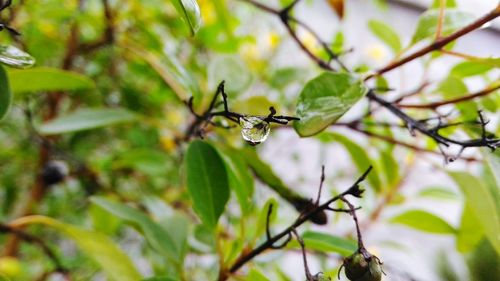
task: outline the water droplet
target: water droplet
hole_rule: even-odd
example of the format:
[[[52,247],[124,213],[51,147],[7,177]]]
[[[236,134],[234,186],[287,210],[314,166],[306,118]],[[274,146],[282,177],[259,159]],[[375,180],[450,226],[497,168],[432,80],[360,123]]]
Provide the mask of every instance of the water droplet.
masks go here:
[[[270,126],[268,122],[264,120],[264,117],[256,116],[245,116],[240,118],[240,124],[243,130],[241,131],[243,139],[253,145],[256,145],[266,140],[269,134],[270,130]]]

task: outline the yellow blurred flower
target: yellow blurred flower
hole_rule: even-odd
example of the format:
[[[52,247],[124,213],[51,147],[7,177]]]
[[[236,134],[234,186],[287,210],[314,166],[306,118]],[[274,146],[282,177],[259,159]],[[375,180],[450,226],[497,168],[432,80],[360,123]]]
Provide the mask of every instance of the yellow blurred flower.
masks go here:
[[[163,136],[160,138],[160,142],[163,149],[168,152],[172,152],[176,149],[177,145],[173,137],[171,136]]]
[[[368,57],[371,59],[376,63],[380,63],[384,61],[388,56],[388,52],[386,48],[383,45],[375,43],[368,46],[365,51]]]
[[[279,44],[281,39],[279,35],[275,32],[272,31],[267,34],[267,42],[270,49],[275,49]]]

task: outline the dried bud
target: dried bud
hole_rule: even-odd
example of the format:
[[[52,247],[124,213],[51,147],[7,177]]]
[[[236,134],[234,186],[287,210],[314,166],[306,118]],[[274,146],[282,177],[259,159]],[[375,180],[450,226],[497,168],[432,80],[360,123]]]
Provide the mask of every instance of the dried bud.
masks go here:
[[[309,212],[317,207],[311,200],[309,200],[301,198],[296,198],[293,203],[293,204],[297,211],[302,212],[300,213],[305,213]],[[314,215],[310,217],[310,221],[318,225],[325,225],[328,221],[327,214],[323,211],[321,211],[314,214]]]
[[[345,274],[348,279],[352,281],[380,281],[382,276],[382,270],[380,261],[377,257],[372,255],[367,252],[364,254],[358,251],[352,255],[344,259],[343,265],[345,268]]]
[[[69,171],[69,169],[66,163],[62,161],[55,160],[51,160],[46,163],[42,170],[41,175],[44,184],[48,186],[56,184],[64,180],[64,178],[68,175]]]

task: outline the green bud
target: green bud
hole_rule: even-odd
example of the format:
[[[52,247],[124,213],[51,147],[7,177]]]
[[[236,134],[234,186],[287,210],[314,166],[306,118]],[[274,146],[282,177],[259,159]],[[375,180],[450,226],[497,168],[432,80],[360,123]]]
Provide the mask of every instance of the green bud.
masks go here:
[[[382,277],[382,270],[379,259],[377,257],[370,254],[368,252],[364,255],[358,251],[352,255],[344,259],[345,274],[348,279],[352,281],[380,281]]]

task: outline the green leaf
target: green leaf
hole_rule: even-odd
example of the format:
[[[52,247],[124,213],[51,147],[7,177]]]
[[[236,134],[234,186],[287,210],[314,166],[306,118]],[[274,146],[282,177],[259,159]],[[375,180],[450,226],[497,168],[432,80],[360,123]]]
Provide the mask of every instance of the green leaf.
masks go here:
[[[116,169],[131,168],[137,171],[150,175],[163,175],[168,169],[168,156],[161,152],[156,149],[148,148],[136,148],[134,149],[129,149],[124,153],[120,153],[117,159],[113,163],[113,168]]]
[[[357,242],[353,240],[325,233],[316,232],[312,231],[305,231],[302,237],[307,249],[312,250],[317,250],[323,252],[330,252],[337,253],[343,256],[347,256],[350,255],[357,250]]]
[[[210,63],[208,67],[209,87],[214,90],[215,90],[221,81],[225,80],[225,89],[230,98],[238,96],[240,94],[250,86],[253,79],[252,75],[243,61],[237,56],[224,55],[215,57]]]
[[[71,225],[65,224],[48,217],[40,216],[28,216],[17,220],[16,222],[22,224],[43,224],[49,226],[70,237],[86,255],[94,260],[102,269],[109,279],[116,281],[138,281],[142,279],[141,275],[136,269],[131,260],[115,245],[113,241],[106,236],[100,233],[79,228]]]
[[[431,233],[440,234],[453,234],[456,232],[454,228],[447,223],[447,222],[433,214],[420,210],[410,210],[396,216],[391,219],[390,222],[401,224],[423,231]]]
[[[423,13],[420,17],[418,22],[417,27],[412,39],[412,44],[416,43],[422,40],[435,36],[437,29],[439,14],[439,9],[432,9]],[[447,35],[463,27],[472,22],[475,18],[473,14],[455,9],[447,9],[445,12],[444,18],[441,30],[441,35]]]
[[[484,235],[484,231],[482,227],[480,222],[476,216],[474,210],[467,204],[465,204],[462,215],[460,226],[457,233],[456,244],[457,250],[461,252],[469,252],[474,249]]]
[[[293,67],[287,67],[281,68],[275,70],[272,74],[269,81],[270,86],[276,89],[283,89],[287,86],[294,82],[299,82],[303,80],[305,76],[306,70],[304,69]]]
[[[297,105],[296,115],[301,120],[294,122],[294,127],[298,134],[303,137],[315,135],[320,132],[340,118],[346,112],[361,98],[366,94],[367,90],[360,79],[350,74],[344,73],[335,73],[325,72],[307,83],[300,94]]]
[[[272,105],[276,110],[278,112],[280,112],[280,108],[278,104],[272,102],[265,96],[252,96],[248,98],[243,100],[237,100],[239,101],[230,107],[236,112],[248,115],[266,116],[270,113],[269,109]]]
[[[467,94],[468,90],[467,86],[462,79],[454,76],[449,76],[442,81],[439,85],[437,90],[440,92],[445,99],[450,99],[460,97]],[[462,115],[462,118],[467,119],[473,119],[477,117],[477,107],[475,103],[471,101],[465,102],[455,105]]]
[[[229,187],[228,176],[223,161],[215,149],[209,144],[200,140],[196,140],[191,143],[188,148],[186,153],[185,160],[187,171],[187,183],[188,191],[193,202],[194,209],[204,224],[213,229],[216,227],[219,218],[222,214],[229,199]]]
[[[0,64],[0,121],[3,119],[8,112],[11,105],[12,99],[12,95],[11,90],[9,85],[9,81],[7,77],[6,73],[3,67]]]
[[[454,0],[446,0],[445,3],[445,7],[448,8],[453,8],[457,6],[456,1]],[[441,0],[434,0],[432,4],[431,8],[440,8],[440,6]]]
[[[491,70],[496,68],[500,68],[500,59],[480,59],[478,60],[464,61],[457,64],[453,67],[451,71],[451,75],[456,76],[462,78],[467,77],[484,74]]]
[[[252,203],[252,196],[254,188],[254,179],[247,166],[245,160],[239,151],[233,148],[218,146],[218,151],[224,161],[226,169],[228,173],[229,185],[231,189],[235,192],[240,205],[241,210],[243,214],[248,214],[251,209]]]
[[[371,160],[365,148],[362,147],[345,136],[340,134],[329,132],[324,132],[317,137],[321,139],[319,140],[326,142],[331,141],[335,141],[341,144],[346,148],[350,155],[353,162],[357,167],[359,172],[362,173],[366,171],[370,164],[375,165],[376,163]],[[378,172],[373,172],[368,175],[368,180],[371,186],[378,192],[382,189],[382,184]]]
[[[246,277],[245,280],[250,281],[271,281],[265,275],[256,269],[252,269]]]
[[[11,82],[12,91],[15,93],[34,93],[48,91],[71,91],[92,89],[96,88],[94,82],[89,78],[78,73],[47,67],[37,67],[32,69],[20,70],[12,70],[8,72],[9,79]]]
[[[392,49],[395,54],[399,53],[401,51],[402,47],[398,34],[392,29],[392,27],[381,21],[375,20],[370,20],[368,23],[369,28],[375,35]]]
[[[490,241],[498,253],[500,254],[500,218],[497,207],[498,202],[496,202],[494,196],[486,185],[479,179],[465,172],[448,172],[449,176],[453,179],[460,188],[465,196],[467,203],[471,208],[484,229],[486,236]]]
[[[0,62],[11,67],[24,69],[25,68],[29,68],[35,64],[35,59],[30,55],[24,52],[13,46],[0,45]]]
[[[91,129],[134,121],[139,117],[137,115],[125,109],[115,108],[88,108],[86,109],[80,109],[67,115],[61,116],[46,123],[41,125],[39,128],[40,133],[49,135],[52,134],[59,134]]]
[[[192,36],[197,32],[201,25],[201,14],[199,6],[196,0],[172,0],[172,2],[177,11],[181,16],[188,27],[190,31]]]
[[[452,191],[451,190],[440,187],[429,187],[422,189],[418,194],[418,196],[432,198],[442,200],[455,200],[459,198],[457,194]]]
[[[269,218],[269,222],[272,223],[276,220],[279,206],[279,203],[275,198],[271,197],[266,202],[262,208],[259,214],[257,221],[257,225],[255,226],[255,230],[254,237],[259,237],[264,234],[266,228],[267,214],[271,205],[273,206],[272,212]]]
[[[135,227],[144,234],[144,236],[153,249],[167,256],[175,262],[180,263],[182,256],[181,250],[178,245],[175,244],[172,238],[158,223],[154,222],[151,218],[139,211],[133,208],[118,202],[114,202],[101,197],[92,197],[90,202],[104,209],[125,221],[126,223]]]

